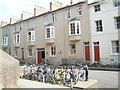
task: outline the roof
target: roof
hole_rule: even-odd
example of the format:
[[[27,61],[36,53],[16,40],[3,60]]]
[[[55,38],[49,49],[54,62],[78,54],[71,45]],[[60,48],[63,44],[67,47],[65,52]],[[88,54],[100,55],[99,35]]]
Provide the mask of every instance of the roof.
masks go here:
[[[105,0],[97,0],[99,1],[95,1],[87,5],[93,5],[100,2],[107,1]]]
[[[10,25],[12,25],[22,22],[32,19],[38,17],[49,14],[50,13],[52,13],[60,10],[74,6],[79,4],[86,3],[88,1],[86,0],[84,1],[82,1],[72,5],[68,5],[64,7],[51,11],[46,12],[42,14],[35,16],[33,16],[24,20],[20,20],[17,22]]]

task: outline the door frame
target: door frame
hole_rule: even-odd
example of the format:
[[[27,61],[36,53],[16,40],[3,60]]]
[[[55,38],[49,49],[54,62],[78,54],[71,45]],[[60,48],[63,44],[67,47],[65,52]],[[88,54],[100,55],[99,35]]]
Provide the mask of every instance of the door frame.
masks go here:
[[[36,64],[38,64],[38,51],[42,51],[40,52],[45,51],[45,48],[37,48],[36,51]]]
[[[89,55],[90,55],[90,48],[89,43],[88,45],[84,45],[84,61],[89,62],[90,62],[90,60],[86,60],[86,53],[85,46],[89,46]],[[90,57],[90,56],[89,56],[89,57]]]
[[[96,61],[95,58],[95,46],[98,46],[99,48],[99,59],[100,59],[100,48],[99,43],[98,45],[94,45],[93,49],[94,47],[93,51],[94,49],[94,62],[95,62],[99,62],[100,60],[98,60]]]

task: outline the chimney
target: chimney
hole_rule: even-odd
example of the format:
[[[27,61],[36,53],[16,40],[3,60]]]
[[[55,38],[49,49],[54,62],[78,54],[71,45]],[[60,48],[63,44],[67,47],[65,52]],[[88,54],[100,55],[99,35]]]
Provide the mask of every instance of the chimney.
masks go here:
[[[5,21],[1,21],[1,26],[5,26],[6,25],[11,23]]]
[[[46,8],[35,5],[34,12],[34,16],[40,15],[41,14],[47,12],[47,9]]]
[[[33,16],[33,14],[25,11],[22,11],[21,18],[21,20],[23,20]]]
[[[70,4],[74,4],[80,2],[85,1],[87,0],[70,0]]]
[[[11,17],[10,20],[10,24],[12,24],[18,21],[19,19],[16,17]]]
[[[62,7],[62,3],[59,2],[55,0],[52,0],[50,3],[50,11],[55,10]]]

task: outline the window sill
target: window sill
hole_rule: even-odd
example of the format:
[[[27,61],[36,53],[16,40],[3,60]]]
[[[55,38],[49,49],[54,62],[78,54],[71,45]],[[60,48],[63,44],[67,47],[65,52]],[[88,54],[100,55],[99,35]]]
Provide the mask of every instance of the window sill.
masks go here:
[[[113,56],[120,55],[120,53],[112,53],[111,56]]]
[[[56,58],[56,54],[55,56],[49,56],[52,58]]]

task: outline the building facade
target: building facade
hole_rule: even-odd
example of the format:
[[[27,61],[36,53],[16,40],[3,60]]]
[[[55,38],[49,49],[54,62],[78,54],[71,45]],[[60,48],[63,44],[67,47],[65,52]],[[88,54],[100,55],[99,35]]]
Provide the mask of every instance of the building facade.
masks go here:
[[[91,52],[92,56],[91,60],[94,60],[91,62],[95,62],[100,60],[103,62],[101,63],[107,64],[114,63],[112,64],[118,63],[118,58],[120,54],[119,49],[120,51],[120,38],[118,37],[120,33],[119,31],[120,29],[120,15],[118,11],[119,11],[119,6],[120,0],[104,0],[102,1],[98,0],[94,0],[97,2],[94,2],[90,4],[89,3],[90,21],[91,38],[92,54]]]
[[[0,49],[2,49],[2,27],[0,25]]]
[[[43,8],[39,10],[34,9],[34,16],[30,17],[26,19],[22,19],[14,23],[9,24],[3,27],[2,28],[3,33],[3,39],[5,38],[5,41],[3,43],[2,49],[7,52],[11,52],[11,55],[20,60],[25,61],[29,63],[34,63],[38,64],[42,63],[44,59],[47,59],[49,64],[54,64],[56,65],[61,63],[61,61],[67,60],[70,62],[73,60],[77,60],[80,62],[96,63],[97,62],[102,61],[103,64],[107,64],[114,63],[118,62],[119,50],[120,41],[119,40],[120,18],[118,11],[119,5],[120,0],[93,0],[89,3],[85,0],[77,0],[80,2],[62,7],[61,8],[61,3],[57,3],[57,5],[50,3],[50,11],[47,11]],[[6,41],[8,41],[8,45],[4,45]],[[4,37],[5,36],[11,37],[10,38],[10,39]],[[54,8],[56,7],[57,9]],[[38,11],[40,12],[35,12]]]
[[[10,56],[11,54],[11,26],[12,25],[8,24],[4,26],[2,26],[2,44],[1,42],[2,46],[2,50],[9,54]]]

